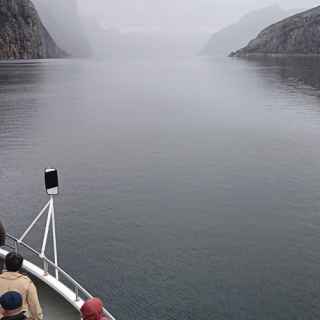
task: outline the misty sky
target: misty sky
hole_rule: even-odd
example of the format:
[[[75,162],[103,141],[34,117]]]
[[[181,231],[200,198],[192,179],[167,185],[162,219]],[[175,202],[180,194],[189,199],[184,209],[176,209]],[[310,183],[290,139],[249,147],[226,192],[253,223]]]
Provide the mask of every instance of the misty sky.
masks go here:
[[[93,15],[103,21],[106,27],[125,28],[139,28],[148,30],[160,30],[167,31],[172,30],[180,32],[184,31],[188,32],[192,31],[196,32],[203,31],[215,30],[236,21],[240,16],[250,11],[274,4],[278,4],[285,9],[294,8],[310,8],[319,5],[319,2],[314,0],[279,0],[277,1],[271,0],[171,0],[79,0],[81,13],[85,15]]]

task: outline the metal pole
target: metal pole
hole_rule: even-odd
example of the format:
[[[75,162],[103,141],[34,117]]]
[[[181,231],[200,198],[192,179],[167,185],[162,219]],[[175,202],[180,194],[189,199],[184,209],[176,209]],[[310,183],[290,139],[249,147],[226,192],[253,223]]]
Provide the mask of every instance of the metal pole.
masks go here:
[[[52,197],[49,202],[50,203],[47,218],[45,232],[42,245],[41,254],[40,252],[41,257],[44,257],[45,253],[45,252],[47,241],[50,225],[52,213],[52,210],[53,202]]]
[[[54,258],[54,262],[56,266],[57,267],[58,265],[57,245],[56,236],[55,219],[55,215],[53,202],[53,198],[51,195],[52,207],[52,216],[51,214],[52,222],[52,230],[53,240]],[[55,270],[55,275],[57,280],[59,280],[59,273],[57,268]]]
[[[33,227],[41,217],[44,213],[45,211],[48,207],[50,203],[50,201],[48,201],[48,202],[40,212],[38,215],[33,221],[27,229],[20,238],[19,240],[18,238],[18,242],[21,243],[31,230]]]
[[[49,270],[48,266],[49,268],[48,263],[43,257],[43,264],[44,272],[44,276],[47,276],[49,271]]]

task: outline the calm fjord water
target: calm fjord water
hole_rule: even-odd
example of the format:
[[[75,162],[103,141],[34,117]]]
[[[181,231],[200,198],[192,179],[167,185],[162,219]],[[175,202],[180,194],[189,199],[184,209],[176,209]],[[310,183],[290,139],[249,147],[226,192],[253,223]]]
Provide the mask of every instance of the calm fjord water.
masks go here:
[[[61,264],[94,293],[103,297],[110,309],[118,319],[195,319],[200,320],[217,319],[315,319],[320,317],[320,94],[319,60],[307,59],[251,61],[194,57],[162,59],[91,61],[41,61],[0,64],[0,165],[1,216],[10,231],[18,235],[47,200],[43,189],[42,168],[49,166],[59,167],[61,176],[61,193],[56,202],[56,208]]]

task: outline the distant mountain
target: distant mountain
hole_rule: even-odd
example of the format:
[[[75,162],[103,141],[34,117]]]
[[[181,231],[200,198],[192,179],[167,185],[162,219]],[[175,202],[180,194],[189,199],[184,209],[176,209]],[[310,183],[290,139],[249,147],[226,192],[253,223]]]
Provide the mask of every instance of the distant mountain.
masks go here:
[[[66,53],[58,47],[42,23],[38,14],[35,8],[30,0],[0,0],[0,59],[31,59],[54,58],[66,57]]]
[[[226,56],[233,50],[244,47],[253,38],[264,28],[271,24],[279,21],[299,11],[296,10],[286,11],[276,5],[264,8],[260,10],[251,12],[242,17],[238,22],[223,29],[212,35],[208,43],[202,53],[206,55],[221,55]]]
[[[98,23],[96,19],[88,18],[82,22],[87,33],[87,36],[91,44],[93,55],[100,59],[111,58],[143,58],[171,56],[181,56],[186,54],[186,52],[192,54],[192,55],[197,54],[199,46],[203,43],[203,39],[199,38],[198,34],[191,34],[179,35],[164,33],[157,31],[150,31],[146,28],[141,28],[123,27],[123,29],[111,28],[106,29],[102,25]]]
[[[103,29],[97,25],[94,21],[87,21],[85,28],[89,37],[93,50],[94,57],[104,58],[111,57],[135,57],[148,56],[155,52],[157,52],[161,46],[161,40],[152,33],[136,32],[126,32],[115,28]]]
[[[92,51],[81,20],[78,13],[77,0],[33,0],[44,24],[50,32],[58,45],[74,57],[87,57],[91,55]]]
[[[320,39],[319,35],[320,25],[320,6],[303,12],[290,17],[270,26],[262,31],[260,34],[245,47],[230,55],[234,56],[263,55],[274,55],[278,54],[285,55],[311,55],[320,55]]]
[[[152,40],[152,36],[153,35],[141,32],[131,32],[125,31],[115,28],[110,28],[106,29],[93,17],[87,17],[83,19],[83,26],[88,40],[92,49],[92,55],[100,59],[115,57],[135,57],[148,55],[153,49],[154,43],[160,43]]]

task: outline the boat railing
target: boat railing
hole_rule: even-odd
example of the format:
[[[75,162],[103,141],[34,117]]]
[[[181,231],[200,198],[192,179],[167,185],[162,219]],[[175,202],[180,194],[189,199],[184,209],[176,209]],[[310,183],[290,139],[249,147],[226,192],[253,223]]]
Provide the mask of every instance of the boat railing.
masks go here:
[[[79,301],[81,297],[84,300],[94,297],[66,272],[62,268],[58,266],[52,261],[35,249],[26,243],[22,241],[20,241],[15,237],[9,234],[5,235],[9,241],[6,242],[9,244],[6,244],[7,247],[16,252],[20,252],[22,248],[26,249],[28,253],[30,253],[40,259],[42,263],[42,268],[44,272],[44,276],[51,275],[50,270],[51,267],[54,271],[54,273],[58,271],[60,276],[69,283],[68,288],[74,292],[75,296],[75,301]],[[12,242],[10,245],[8,242]],[[59,279],[60,282],[63,279]]]
[[[12,251],[19,252],[24,249],[27,257],[32,256],[40,259],[40,264],[29,261],[32,266],[32,270],[37,269],[36,276],[45,282],[63,296],[75,307],[79,310],[81,306],[82,302],[93,297],[90,293],[59,266],[58,261],[55,215],[54,204],[54,196],[58,194],[58,178],[56,169],[45,169],[45,183],[48,195],[51,196],[49,200],[20,237],[18,238],[9,234],[6,235],[6,246],[12,250]],[[46,221],[41,250],[35,249],[24,241],[41,218],[46,216]],[[50,229],[52,233],[53,255],[53,261],[47,257],[46,252]],[[104,308],[104,313],[111,320],[115,320],[115,318]]]
[[[5,247],[9,248],[9,249],[18,253],[25,249],[27,254],[30,254],[36,258],[40,259],[42,266],[39,268],[43,270],[43,276],[46,277],[50,276],[55,277],[56,272],[59,272],[59,282],[65,285],[68,289],[72,291],[74,295],[74,302],[80,302],[80,299],[84,301],[93,297],[94,296],[90,293],[70,275],[59,266],[52,261],[44,255],[41,255],[41,253],[23,241],[21,241],[15,237],[10,234],[6,234],[6,239],[7,239]],[[116,320],[105,307],[103,310],[105,315],[111,320]],[[50,268],[55,272],[50,273]]]

